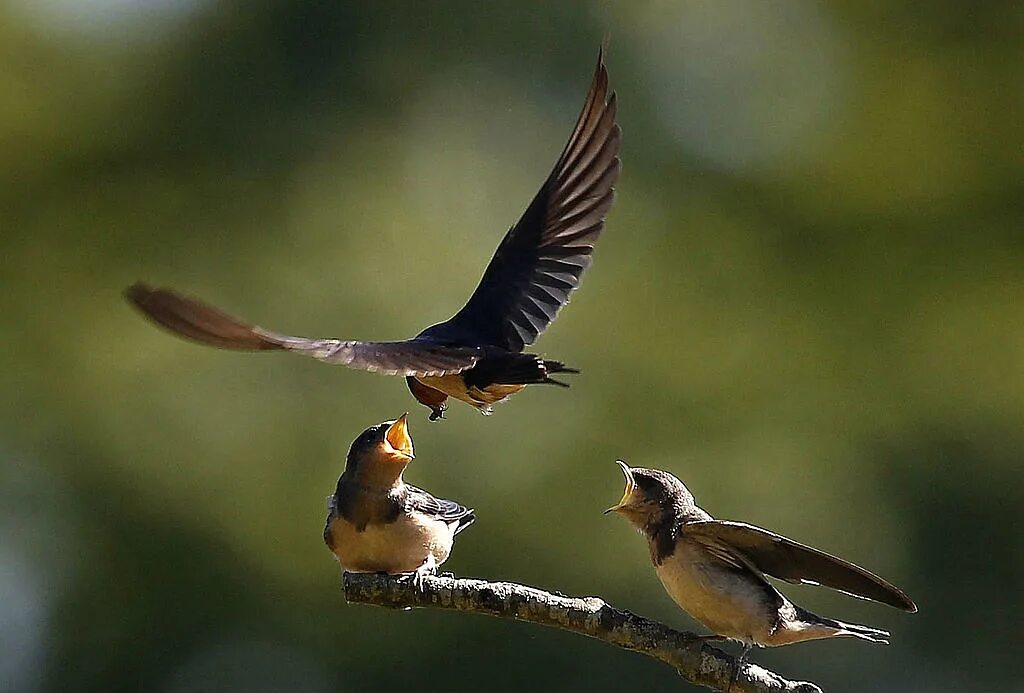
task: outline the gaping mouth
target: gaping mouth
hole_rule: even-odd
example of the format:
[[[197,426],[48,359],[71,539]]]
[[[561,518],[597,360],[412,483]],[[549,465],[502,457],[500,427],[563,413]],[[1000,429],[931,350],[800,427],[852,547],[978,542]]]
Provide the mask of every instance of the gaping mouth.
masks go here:
[[[622,460],[615,461],[620,467],[624,475],[626,482],[625,490],[621,499],[618,504],[609,508],[604,511],[605,514],[617,511],[626,506],[633,492],[635,485],[631,468]]]
[[[407,418],[408,414],[404,413],[401,417],[389,426],[385,433],[384,437],[385,441],[396,453],[409,459],[414,459],[414,454],[413,443],[411,438],[408,433]]]

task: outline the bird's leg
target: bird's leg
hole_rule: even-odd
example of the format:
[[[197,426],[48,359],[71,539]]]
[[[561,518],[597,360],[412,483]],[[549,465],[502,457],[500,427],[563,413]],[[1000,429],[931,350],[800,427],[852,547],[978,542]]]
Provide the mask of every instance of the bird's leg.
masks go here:
[[[739,674],[745,664],[746,659],[753,646],[751,643],[745,643],[742,652],[735,662],[726,691],[726,693],[730,693],[734,684],[738,681]]]
[[[429,408],[431,411],[429,418],[430,421],[435,421],[442,418],[447,405],[448,395],[441,391],[426,385],[422,383],[413,376],[407,376],[406,380],[408,388],[418,402]]]
[[[429,554],[421,566],[416,569],[413,574],[413,585],[420,593],[424,593],[424,580],[427,575],[435,575],[437,572],[437,565],[433,554]]]

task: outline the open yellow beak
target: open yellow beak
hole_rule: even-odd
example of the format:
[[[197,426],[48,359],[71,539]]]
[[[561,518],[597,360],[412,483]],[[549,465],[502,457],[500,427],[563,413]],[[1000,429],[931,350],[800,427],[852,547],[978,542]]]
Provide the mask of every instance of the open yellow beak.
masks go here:
[[[604,514],[618,511],[626,506],[634,489],[634,482],[631,469],[626,463],[621,460],[615,461],[620,467],[625,477],[626,483],[624,493],[618,504],[605,510]]]
[[[407,419],[408,413],[405,413],[389,426],[385,433],[384,438],[394,451],[409,459],[413,459],[414,455],[413,442],[408,432]]]

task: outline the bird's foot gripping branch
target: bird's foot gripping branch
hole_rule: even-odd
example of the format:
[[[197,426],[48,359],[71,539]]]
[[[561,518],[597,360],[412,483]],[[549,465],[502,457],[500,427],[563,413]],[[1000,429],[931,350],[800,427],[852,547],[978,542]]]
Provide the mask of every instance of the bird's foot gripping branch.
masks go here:
[[[722,691],[727,690],[735,672],[731,693],[821,693],[821,689],[811,683],[790,681],[757,665],[746,663],[736,672],[737,659],[707,644],[706,639],[692,633],[677,631],[665,625],[613,607],[596,597],[571,598],[515,583],[456,578],[448,575],[424,576],[418,588],[412,575],[389,575],[378,573],[347,573],[343,574],[343,591],[347,601],[394,608],[428,607],[485,614],[553,627],[599,639],[622,648],[642,653],[668,664],[690,683]]]

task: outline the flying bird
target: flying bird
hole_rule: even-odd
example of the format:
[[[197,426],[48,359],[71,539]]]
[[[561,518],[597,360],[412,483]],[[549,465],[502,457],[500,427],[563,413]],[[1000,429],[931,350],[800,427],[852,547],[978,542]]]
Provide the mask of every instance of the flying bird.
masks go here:
[[[917,606],[904,592],[864,568],[761,528],[741,522],[717,520],[695,504],[694,496],[678,478],[662,470],[631,467],[618,461],[627,482],[621,502],[605,511],[622,515],[647,539],[654,568],[669,596],[685,611],[716,634],[705,638],[741,641],[744,647],[741,663],[752,646],[779,646],[809,640],[840,637],[854,637],[871,642],[889,644],[887,631],[821,617],[792,603],[765,578],[766,574],[788,582],[820,585],[910,612],[917,612]]]
[[[473,511],[453,501],[440,499],[403,481],[403,472],[414,457],[414,449],[407,425],[407,414],[398,419],[371,426],[355,439],[347,456],[345,469],[338,481],[334,494],[328,498],[328,513],[323,539],[345,571],[356,572],[415,573],[419,583],[425,574],[432,574],[450,555],[456,535],[475,521]]]
[[[505,235],[468,302],[451,318],[427,328],[409,340],[375,342],[289,336],[261,328],[172,290],[137,283],[126,290],[126,297],[151,319],[179,335],[205,345],[241,351],[285,350],[310,356],[321,361],[384,374],[405,376],[413,396],[431,410],[430,421],[443,417],[450,396],[488,414],[492,406],[531,384],[569,385],[550,376],[579,372],[558,361],[525,351],[549,325],[577,287],[585,269],[591,264],[593,250],[614,199],[614,186],[619,176],[621,131],[616,121],[616,95],[611,91],[601,49],[586,101],[571,135],[553,169],[517,223]]]

